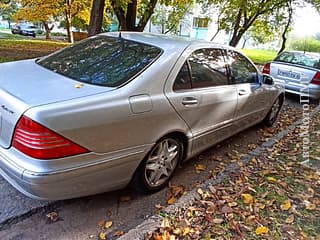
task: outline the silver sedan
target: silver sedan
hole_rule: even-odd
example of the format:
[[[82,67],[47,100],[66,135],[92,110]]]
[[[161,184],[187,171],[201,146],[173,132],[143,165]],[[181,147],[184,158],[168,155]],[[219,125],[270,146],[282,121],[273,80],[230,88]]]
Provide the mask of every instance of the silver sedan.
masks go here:
[[[233,48],[208,42],[186,40],[166,36],[143,33],[122,32],[98,35],[80,42],[43,58],[0,64],[0,174],[20,191],[28,196],[39,199],[66,199],[108,191],[125,187],[130,182],[137,188],[145,192],[154,192],[166,186],[179,163],[194,156],[209,147],[251,126],[261,122],[268,126],[272,125],[275,121],[284,99],[283,88],[274,84],[272,78],[261,74],[249,59]]]
[[[273,77],[275,82],[282,85],[285,89],[285,91],[291,93],[296,94],[301,96],[301,100],[305,101],[309,98],[320,99],[320,53],[313,53],[294,51],[285,51],[275,58],[275,60],[270,63],[268,63],[264,66],[263,73],[268,74]]]

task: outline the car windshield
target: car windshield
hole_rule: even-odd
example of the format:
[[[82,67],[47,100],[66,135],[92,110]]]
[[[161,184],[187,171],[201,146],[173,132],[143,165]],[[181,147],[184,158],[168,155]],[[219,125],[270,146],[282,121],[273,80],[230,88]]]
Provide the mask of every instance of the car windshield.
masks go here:
[[[117,87],[128,81],[145,68],[159,56],[161,52],[159,48],[145,44],[119,38],[103,36],[97,36],[80,42],[39,60],[36,62],[40,65],[53,71],[81,82],[97,85],[111,87]]]
[[[320,69],[320,57],[315,55],[301,53],[291,52],[284,52],[278,56],[275,60],[276,61],[285,62],[299,65],[304,66],[311,67],[315,68]]]

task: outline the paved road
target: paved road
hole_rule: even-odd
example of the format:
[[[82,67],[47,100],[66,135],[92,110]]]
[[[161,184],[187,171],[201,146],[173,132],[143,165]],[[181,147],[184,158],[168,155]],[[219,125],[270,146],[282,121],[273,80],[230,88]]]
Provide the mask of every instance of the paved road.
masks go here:
[[[27,198],[8,185],[1,177],[0,182],[0,239],[83,239],[95,239],[100,231],[99,222],[104,221],[113,221],[113,226],[109,231],[114,232],[118,230],[127,231],[144,221],[144,219],[153,214],[157,211],[156,205],[166,205],[169,189],[167,188],[158,193],[151,195],[141,195],[128,188],[124,190],[71,200],[52,202],[37,201]],[[259,127],[255,126],[219,144],[204,152],[196,158],[191,160],[178,169],[172,181],[173,185],[183,185],[187,190],[195,187],[197,183],[200,183],[212,176],[209,169],[217,169],[223,165],[230,163],[230,159],[227,154],[247,153],[249,144],[256,144],[260,142]],[[59,216],[59,221],[51,223],[45,215],[53,211],[57,212]],[[298,98],[288,97],[287,104],[296,108],[300,107]],[[194,164],[202,164],[206,165],[208,170],[204,171],[199,174],[195,171]],[[213,154],[215,156],[222,156],[223,160],[219,161],[212,159]]]

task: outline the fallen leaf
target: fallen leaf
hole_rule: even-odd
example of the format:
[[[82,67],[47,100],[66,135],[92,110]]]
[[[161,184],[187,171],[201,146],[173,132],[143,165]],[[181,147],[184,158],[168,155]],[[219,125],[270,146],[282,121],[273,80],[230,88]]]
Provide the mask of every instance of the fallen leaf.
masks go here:
[[[308,201],[304,201],[305,205],[307,210],[315,210],[317,208],[315,204],[311,203]]]
[[[224,222],[224,220],[219,218],[216,218],[211,221],[216,224],[220,224]]]
[[[117,231],[112,235],[118,237],[119,237],[125,234],[125,232],[123,231]]]
[[[260,226],[256,228],[255,233],[258,235],[267,234],[269,231],[270,230],[266,227],[264,226]]]
[[[268,181],[273,183],[277,182],[277,179],[273,177],[267,177],[267,179]]]
[[[253,199],[252,195],[248,194],[241,194],[241,195],[243,199],[244,203],[249,204],[253,203]]]
[[[79,89],[83,87],[85,85],[82,83],[77,83],[76,85],[75,83],[75,88]]]
[[[101,227],[103,227],[105,225],[105,221],[103,220],[102,220],[98,222],[98,226]]]
[[[205,166],[207,165],[200,164],[196,164],[195,167],[197,173],[200,173],[201,171],[205,171],[207,167]]]
[[[108,229],[113,225],[113,222],[111,221],[107,221],[104,226],[107,230]]]
[[[233,211],[233,209],[227,206],[223,206],[221,210],[221,212],[225,214],[232,213]]]
[[[127,202],[131,200],[132,199],[131,196],[121,196],[120,198],[120,202]]]
[[[59,216],[58,213],[54,212],[50,212],[52,213],[48,213],[46,216],[48,217],[51,222],[55,222],[59,220]]]
[[[174,203],[178,200],[173,196],[169,198],[167,202],[169,205],[175,204]]]
[[[289,200],[287,200],[283,202],[284,203],[280,205],[281,210],[286,211],[290,209],[291,207],[291,201]]]
[[[231,202],[229,203],[228,204],[229,207],[234,207],[238,205],[237,202]]]
[[[197,193],[201,195],[201,197],[204,193],[202,189],[200,188],[198,188],[197,191]]]
[[[99,237],[99,239],[104,240],[108,239],[107,238],[107,236],[105,232],[100,232]]]
[[[292,214],[290,215],[286,218],[285,223],[290,224],[294,222],[294,215]]]
[[[164,228],[169,228],[170,227],[170,223],[168,219],[169,218],[164,218],[161,224],[161,227]]]

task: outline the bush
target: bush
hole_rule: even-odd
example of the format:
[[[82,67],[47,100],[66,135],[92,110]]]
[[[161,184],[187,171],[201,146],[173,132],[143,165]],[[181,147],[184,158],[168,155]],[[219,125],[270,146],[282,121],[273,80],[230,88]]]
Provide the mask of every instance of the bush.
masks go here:
[[[297,39],[292,41],[291,45],[291,49],[294,50],[302,51],[313,52],[320,52],[320,41],[317,40],[313,38],[304,38],[300,39]]]

